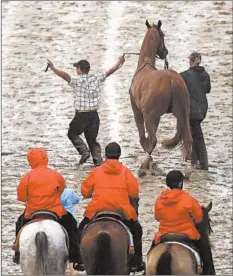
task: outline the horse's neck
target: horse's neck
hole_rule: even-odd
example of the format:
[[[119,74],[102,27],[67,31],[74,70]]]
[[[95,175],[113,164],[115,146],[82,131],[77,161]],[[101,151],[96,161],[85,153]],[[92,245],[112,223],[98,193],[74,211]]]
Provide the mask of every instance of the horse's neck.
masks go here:
[[[157,51],[158,46],[155,39],[154,34],[153,34],[149,31],[148,31],[143,41],[142,46],[140,52],[137,69],[141,67],[144,63],[150,63],[155,66],[155,58]]]

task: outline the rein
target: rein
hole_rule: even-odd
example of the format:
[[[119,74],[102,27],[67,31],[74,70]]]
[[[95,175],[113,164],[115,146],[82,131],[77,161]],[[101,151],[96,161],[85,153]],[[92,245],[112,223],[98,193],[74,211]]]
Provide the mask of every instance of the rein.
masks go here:
[[[165,57],[164,62],[164,68],[165,70],[169,69],[169,64],[167,58],[168,57]],[[127,52],[129,53],[124,53],[123,56],[127,55],[125,54],[130,55],[140,55],[140,53]],[[154,56],[158,59],[161,59],[158,55]],[[154,67],[152,64],[151,65]]]

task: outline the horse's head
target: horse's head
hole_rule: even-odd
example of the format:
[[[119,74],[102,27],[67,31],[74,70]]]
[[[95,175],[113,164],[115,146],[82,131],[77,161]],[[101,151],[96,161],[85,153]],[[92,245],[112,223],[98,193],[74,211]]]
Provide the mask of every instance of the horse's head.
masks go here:
[[[197,228],[200,233],[201,237],[202,236],[208,237],[213,231],[211,227],[211,220],[209,216],[209,213],[212,208],[212,202],[210,202],[206,207],[202,206],[202,208],[203,218],[201,222],[197,224]]]
[[[151,26],[148,21],[147,19],[145,23],[149,31],[154,32],[155,37],[158,39],[157,52],[156,54],[162,59],[165,59],[168,53],[168,51],[165,45],[164,38],[165,35],[164,34],[161,29],[162,23],[159,19],[157,26],[153,23]]]

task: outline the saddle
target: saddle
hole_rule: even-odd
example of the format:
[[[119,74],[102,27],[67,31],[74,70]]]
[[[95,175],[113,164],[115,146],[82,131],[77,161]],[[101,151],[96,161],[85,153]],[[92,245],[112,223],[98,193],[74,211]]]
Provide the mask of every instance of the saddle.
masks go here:
[[[131,232],[130,231],[130,230],[122,221],[125,219],[124,216],[119,213],[111,211],[98,211],[93,218],[86,226],[83,231],[82,235],[82,237],[84,233],[89,226],[97,221],[114,221],[118,223],[125,229],[129,236],[130,243],[129,248],[129,255],[133,255],[135,253],[133,241],[133,237]]]
[[[30,217],[31,220],[40,219],[48,219],[53,220],[57,222],[58,222],[59,219],[57,215],[55,215],[57,214],[50,211],[44,210],[39,210],[41,211],[37,211],[33,213]]]
[[[31,221],[30,221],[24,225],[23,225],[18,234],[16,238],[15,242],[12,247],[13,250],[15,251],[19,251],[19,241],[21,233],[25,226],[26,226],[32,223],[41,221],[46,220],[52,220],[58,222],[59,218],[58,217],[55,213],[45,210],[41,210],[33,213],[30,217]],[[67,232],[65,228],[61,225],[60,225],[65,234],[65,237],[68,250],[69,250],[69,237]]]
[[[199,273],[203,272],[202,271],[202,263],[201,261],[199,249],[195,246],[194,242],[186,235],[184,234],[171,233],[161,236],[161,243],[165,243],[172,244],[170,243],[178,244],[189,249],[194,255],[196,259]]]

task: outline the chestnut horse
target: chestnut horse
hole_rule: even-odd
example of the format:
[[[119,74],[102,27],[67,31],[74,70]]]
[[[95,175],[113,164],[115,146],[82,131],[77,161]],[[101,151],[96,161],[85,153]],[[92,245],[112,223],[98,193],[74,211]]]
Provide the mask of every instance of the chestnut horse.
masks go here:
[[[200,273],[200,269],[198,266],[198,264],[193,252],[188,248],[184,246],[179,243],[171,243],[161,243],[155,247],[150,249],[147,256],[146,275],[197,275]],[[207,207],[202,207],[203,219],[201,223],[197,224],[197,228],[200,233],[202,242],[205,246],[206,251],[211,259],[213,257],[210,250],[209,236],[212,231],[210,224],[211,221],[208,214],[212,207],[212,203],[211,201]],[[204,273],[204,275],[215,274],[214,267],[211,273],[208,271]]]
[[[146,25],[148,29],[144,38],[140,52],[137,68],[133,78],[129,93],[135,120],[139,133],[140,143],[146,154],[146,158],[145,162],[141,164],[140,175],[145,174],[152,160],[151,155],[157,143],[156,132],[159,125],[160,118],[163,114],[172,113],[177,119],[177,132],[173,138],[165,140],[162,143],[164,147],[169,148],[175,147],[178,143],[182,142],[182,149],[184,150],[185,160],[190,159],[192,141],[189,122],[189,114],[190,110],[189,103],[189,94],[185,83],[181,76],[176,72],[172,70],[157,70],[155,67],[155,62],[156,56],[165,60],[168,53],[164,40],[164,35],[161,29],[162,22],[159,20],[157,25],[153,24],[151,26],[146,19]],[[145,130],[148,134],[148,137],[145,136]]]
[[[87,275],[126,275],[130,273],[129,264],[130,259],[132,255],[129,255],[130,239],[129,235],[126,230],[124,226],[119,222],[110,218],[104,218],[99,220],[95,220],[88,225],[84,230],[81,240],[81,244],[80,248],[82,257]]]

